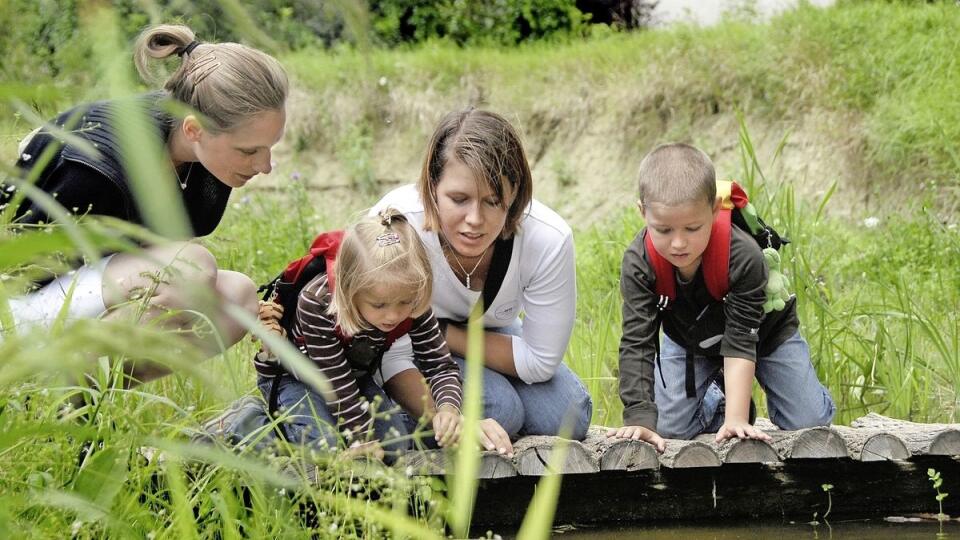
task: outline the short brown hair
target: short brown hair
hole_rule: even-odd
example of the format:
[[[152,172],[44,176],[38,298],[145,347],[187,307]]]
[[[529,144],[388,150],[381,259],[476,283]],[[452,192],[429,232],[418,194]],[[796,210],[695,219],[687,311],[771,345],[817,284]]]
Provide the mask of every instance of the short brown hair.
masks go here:
[[[639,198],[642,205],[657,203],[669,206],[673,206],[701,200],[713,205],[716,198],[716,174],[712,161],[704,152],[694,146],[682,143],[671,143],[658,146],[644,157],[639,168]]]
[[[370,287],[385,283],[399,288],[406,287],[416,290],[411,316],[416,317],[426,312],[430,305],[432,292],[432,274],[428,257],[419,235],[402,214],[389,207],[376,215],[365,218],[347,229],[341,242],[334,267],[335,281],[328,313],[336,317],[336,322],[346,334],[353,335],[360,331],[370,329],[369,323],[362,318],[357,305],[356,296]]]
[[[264,111],[283,110],[288,92],[288,77],[278,61],[266,53],[238,43],[196,43],[196,37],[190,28],[182,25],[157,25],[146,29],[138,37],[134,51],[135,64],[142,78],[152,83],[157,78],[148,64],[149,59],[162,59],[177,54],[182,58],[180,65],[162,86],[174,99],[191,107],[201,115],[205,128],[213,132],[228,131],[249,120],[251,116]]]
[[[523,213],[532,200],[532,177],[525,153],[518,133],[506,119],[496,113],[471,108],[448,113],[439,123],[429,142],[418,185],[425,212],[424,230],[439,230],[439,223],[436,190],[446,164],[451,160],[457,160],[469,168],[476,179],[485,181],[493,193],[503,202],[506,190],[504,182],[508,183],[514,195],[501,236],[510,237],[517,231]]]

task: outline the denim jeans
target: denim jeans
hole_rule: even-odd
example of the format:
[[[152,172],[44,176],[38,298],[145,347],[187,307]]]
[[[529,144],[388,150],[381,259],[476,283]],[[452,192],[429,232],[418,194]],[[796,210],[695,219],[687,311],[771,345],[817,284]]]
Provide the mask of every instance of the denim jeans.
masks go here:
[[[661,366],[655,369],[655,402],[658,408],[657,432],[665,438],[690,439],[699,434],[718,431],[724,422],[725,398],[716,380],[723,363],[700,356],[694,356],[696,397],[686,397],[686,351],[664,334],[661,349]],[[755,375],[765,393],[770,420],[782,429],[793,430],[829,424],[837,409],[828,391],[819,381],[811,362],[807,343],[798,332],[773,351],[770,355],[758,358]]]
[[[284,430],[289,441],[321,449],[339,448],[344,445],[336,428],[336,421],[322,396],[308,385],[288,375],[283,375],[278,390],[278,408],[280,413],[286,416]],[[384,460],[389,463],[400,453],[410,448],[407,430],[399,408],[368,375],[357,380],[361,398],[371,404],[369,411],[374,411],[374,437],[380,441],[386,455]],[[269,402],[273,379],[260,377],[258,381],[258,386],[265,399]]]
[[[552,378],[543,382],[528,384],[520,379],[500,373],[487,367],[483,367],[483,393],[484,417],[496,420],[512,439],[524,435],[557,435],[565,421],[571,422],[572,431],[571,436],[574,440],[584,440],[591,421],[593,403],[591,397],[578,377],[562,362]],[[522,324],[518,321],[511,326],[489,330],[511,335],[520,335]],[[452,355],[465,379],[467,371],[465,359]]]

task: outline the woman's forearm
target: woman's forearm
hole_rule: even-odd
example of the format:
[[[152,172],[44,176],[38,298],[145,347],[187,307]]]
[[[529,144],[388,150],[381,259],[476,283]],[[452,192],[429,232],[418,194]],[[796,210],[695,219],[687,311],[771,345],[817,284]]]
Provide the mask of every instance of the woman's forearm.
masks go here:
[[[512,337],[508,335],[489,331],[484,331],[484,365],[496,371],[514,377],[518,377],[513,352]],[[449,324],[446,331],[446,339],[451,352],[456,355],[466,359],[467,352],[467,333],[466,328],[458,325]]]

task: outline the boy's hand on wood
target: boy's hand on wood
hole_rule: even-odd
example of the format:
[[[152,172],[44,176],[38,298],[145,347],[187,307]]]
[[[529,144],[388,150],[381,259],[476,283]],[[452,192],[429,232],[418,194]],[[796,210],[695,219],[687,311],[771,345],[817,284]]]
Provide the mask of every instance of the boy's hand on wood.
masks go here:
[[[654,446],[658,452],[663,453],[665,450],[665,440],[653,430],[640,426],[624,426],[619,428],[610,428],[606,433],[606,437],[614,437],[618,438],[638,440],[647,442]]]
[[[490,451],[496,451],[510,458],[513,458],[513,448],[509,436],[499,423],[495,420],[491,418],[487,418],[480,421],[479,425],[480,429],[480,442],[484,449]]]
[[[746,438],[767,441],[772,441],[771,437],[762,431],[745,421],[738,421],[726,420],[716,435],[716,442],[720,442],[733,438],[748,439]]]
[[[445,404],[439,407],[432,420],[435,438],[440,447],[446,447],[455,446],[459,441],[461,433],[463,419],[459,411],[455,407]]]

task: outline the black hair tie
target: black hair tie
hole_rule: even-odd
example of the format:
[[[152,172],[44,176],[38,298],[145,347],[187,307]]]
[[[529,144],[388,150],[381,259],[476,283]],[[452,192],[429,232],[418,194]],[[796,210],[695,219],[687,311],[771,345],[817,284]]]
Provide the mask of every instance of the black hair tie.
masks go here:
[[[177,51],[177,55],[180,57],[191,54],[194,49],[200,44],[198,41],[194,40],[187,45],[181,48]]]

